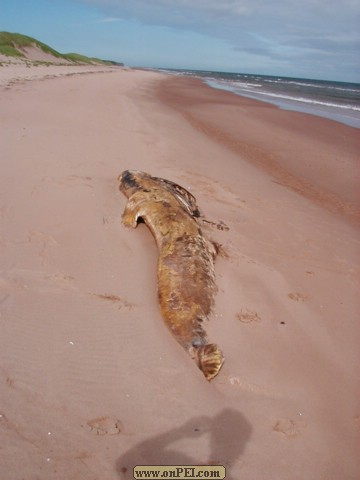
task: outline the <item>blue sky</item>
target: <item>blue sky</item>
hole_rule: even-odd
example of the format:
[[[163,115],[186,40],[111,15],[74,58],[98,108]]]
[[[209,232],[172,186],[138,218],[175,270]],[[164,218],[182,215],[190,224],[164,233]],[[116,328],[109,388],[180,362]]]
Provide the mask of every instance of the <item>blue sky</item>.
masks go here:
[[[63,53],[75,52],[107,59],[121,61],[130,66],[199,69],[290,76],[345,81],[360,82],[360,0],[1,0],[0,13],[0,29],[32,36]]]

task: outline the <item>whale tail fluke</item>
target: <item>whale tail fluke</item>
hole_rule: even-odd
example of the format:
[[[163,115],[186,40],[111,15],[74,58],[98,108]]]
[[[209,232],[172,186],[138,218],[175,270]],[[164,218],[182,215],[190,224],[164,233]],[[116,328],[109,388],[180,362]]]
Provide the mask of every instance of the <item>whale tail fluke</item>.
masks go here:
[[[214,378],[219,372],[224,362],[224,358],[222,352],[216,344],[211,343],[197,347],[195,350],[195,359],[197,362],[198,366],[208,381]]]

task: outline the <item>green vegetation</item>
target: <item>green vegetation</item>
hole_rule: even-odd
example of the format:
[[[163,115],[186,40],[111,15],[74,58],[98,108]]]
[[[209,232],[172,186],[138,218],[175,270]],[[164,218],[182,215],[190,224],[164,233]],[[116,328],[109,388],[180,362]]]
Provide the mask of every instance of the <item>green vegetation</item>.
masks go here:
[[[25,57],[23,53],[17,49],[9,45],[4,45],[0,44],[0,54],[6,55],[6,56]]]
[[[92,64],[97,63],[95,64],[114,65],[119,65],[118,63],[110,61],[98,59],[99,58],[91,57],[91,58],[80,54],[74,53],[69,53],[64,55],[65,58],[76,63],[81,63]]]
[[[47,45],[31,37],[20,34],[7,32],[0,32],[0,53],[4,54],[8,56],[14,56],[25,57],[24,52],[21,50],[24,48],[33,46],[37,47],[46,53],[58,58],[64,57],[58,52]]]
[[[75,63],[85,63],[89,64],[93,63],[91,58],[90,60],[90,58],[80,54],[74,53],[69,53],[63,56],[67,58],[66,59],[74,62]]]
[[[26,53],[23,49],[27,47],[35,47],[52,56],[67,61],[78,64],[92,64],[115,65],[123,65],[119,63],[111,61],[106,61],[95,58],[90,58],[76,53],[62,54],[45,44],[31,37],[16,33],[4,32],[0,32],[0,54],[2,54],[11,57],[18,57],[26,59]]]

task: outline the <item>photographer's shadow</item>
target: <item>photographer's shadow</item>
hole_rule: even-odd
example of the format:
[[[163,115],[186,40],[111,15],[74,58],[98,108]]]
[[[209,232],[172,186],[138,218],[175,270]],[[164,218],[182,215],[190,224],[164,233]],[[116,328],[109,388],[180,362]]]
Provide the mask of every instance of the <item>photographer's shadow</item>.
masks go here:
[[[132,479],[134,465],[223,465],[226,469],[226,479],[231,480],[231,470],[234,463],[242,454],[251,435],[251,427],[249,423],[241,413],[233,409],[224,409],[213,418],[205,416],[194,418],[179,427],[154,437],[148,439],[136,445],[121,456],[116,463],[116,469],[121,480]],[[184,438],[199,439],[205,435],[209,435],[210,447],[208,458],[198,458],[195,450],[192,456],[177,451],[172,444]]]

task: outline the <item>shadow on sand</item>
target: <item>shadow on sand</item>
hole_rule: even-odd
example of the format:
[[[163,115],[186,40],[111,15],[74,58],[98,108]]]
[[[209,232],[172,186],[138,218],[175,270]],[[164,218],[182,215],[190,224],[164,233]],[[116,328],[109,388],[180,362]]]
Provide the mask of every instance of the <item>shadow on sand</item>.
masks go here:
[[[235,462],[242,454],[251,435],[251,426],[242,414],[233,409],[224,409],[214,417],[201,416],[192,419],[181,426],[141,442],[130,449],[119,458],[116,464],[116,469],[121,480],[133,479],[133,468],[137,465],[223,465],[226,469],[226,480],[234,480],[231,474],[232,467]],[[197,458],[195,448],[192,456],[176,450],[172,444],[186,438],[199,439],[202,443],[204,435],[208,436],[210,450],[207,458]]]

